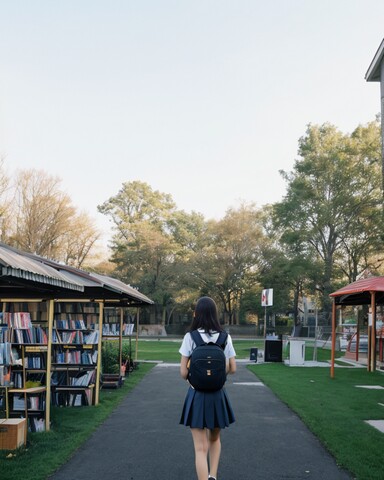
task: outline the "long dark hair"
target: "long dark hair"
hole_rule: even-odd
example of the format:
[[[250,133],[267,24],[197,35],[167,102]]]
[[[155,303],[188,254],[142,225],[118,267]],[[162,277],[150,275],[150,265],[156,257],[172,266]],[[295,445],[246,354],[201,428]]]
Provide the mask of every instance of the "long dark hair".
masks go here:
[[[195,307],[194,316],[190,329],[190,331],[196,330],[200,328],[207,332],[214,331],[221,332],[222,330],[218,317],[217,307],[216,304],[212,298],[205,296],[200,298],[197,302]]]

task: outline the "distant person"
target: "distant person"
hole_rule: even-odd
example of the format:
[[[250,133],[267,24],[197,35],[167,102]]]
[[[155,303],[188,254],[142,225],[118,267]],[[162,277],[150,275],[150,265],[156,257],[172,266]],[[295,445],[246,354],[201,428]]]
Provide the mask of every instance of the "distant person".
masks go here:
[[[195,463],[198,480],[216,479],[221,451],[220,431],[235,421],[235,417],[226,392],[224,388],[214,391],[199,391],[190,385],[185,400],[181,417],[180,424],[190,427],[193,439],[195,454]],[[196,345],[191,335],[193,331],[197,331],[205,343],[215,343],[223,330],[219,323],[216,303],[209,297],[201,297],[196,304],[194,315],[190,330],[184,337],[180,350],[181,358],[180,371],[182,378],[188,380],[190,358]],[[235,352],[230,335],[227,335],[224,349],[226,369],[226,373],[234,374],[236,370]]]

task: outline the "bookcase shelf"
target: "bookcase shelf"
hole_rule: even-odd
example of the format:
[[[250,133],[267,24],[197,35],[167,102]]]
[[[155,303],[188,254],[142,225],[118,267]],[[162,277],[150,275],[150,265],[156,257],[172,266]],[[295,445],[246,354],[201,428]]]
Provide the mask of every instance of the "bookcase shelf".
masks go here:
[[[101,343],[100,332],[102,324],[100,320],[103,310],[103,305],[98,303],[74,303],[57,302],[55,306],[53,332],[51,378],[52,399],[53,405],[66,406],[98,405],[100,378],[100,363]]]
[[[6,404],[5,413],[5,418],[26,418],[28,431],[43,431],[49,428],[49,420],[50,410],[48,404],[50,400],[49,389],[47,386],[47,371],[49,352],[47,303],[40,300],[29,303],[19,302],[3,304],[3,311],[1,315],[2,333],[0,340],[0,350],[3,354],[0,358],[0,381],[2,385],[3,398]],[[39,315],[39,322],[34,322],[37,318],[38,302],[43,313]]]

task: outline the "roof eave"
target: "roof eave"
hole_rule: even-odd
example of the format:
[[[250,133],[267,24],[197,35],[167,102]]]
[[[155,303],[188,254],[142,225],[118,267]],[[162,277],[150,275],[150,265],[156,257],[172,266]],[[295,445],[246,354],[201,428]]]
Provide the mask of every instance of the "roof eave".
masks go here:
[[[383,59],[384,55],[384,39],[383,39],[370,65],[366,73],[365,78],[367,82],[380,82],[381,78],[381,63]]]

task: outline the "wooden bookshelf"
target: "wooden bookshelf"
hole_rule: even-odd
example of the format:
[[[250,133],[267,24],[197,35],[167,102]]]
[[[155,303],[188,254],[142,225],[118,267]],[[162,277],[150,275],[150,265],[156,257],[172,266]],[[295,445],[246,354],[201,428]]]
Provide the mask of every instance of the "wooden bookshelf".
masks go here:
[[[51,305],[49,301],[17,299],[9,300],[0,299],[3,303],[2,320],[2,325],[7,327],[6,342],[2,342],[2,346],[9,342],[11,350],[10,354],[5,360],[2,356],[3,365],[0,365],[7,374],[1,375],[3,396],[6,406],[6,418],[26,418],[28,431],[44,431],[50,429],[50,393],[48,372],[50,367],[49,317]]]
[[[103,302],[65,301],[56,300],[55,307],[53,330],[51,380],[52,399],[53,405],[66,406],[98,405],[99,401],[102,321],[103,309]]]

